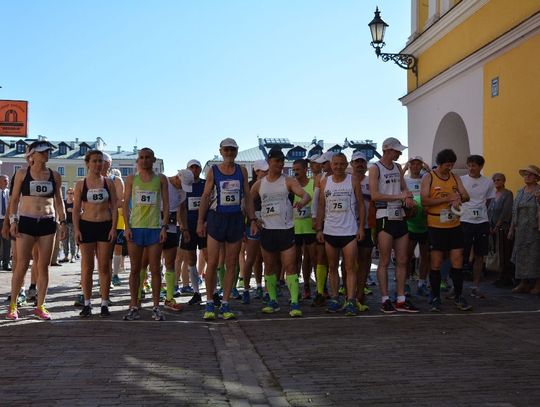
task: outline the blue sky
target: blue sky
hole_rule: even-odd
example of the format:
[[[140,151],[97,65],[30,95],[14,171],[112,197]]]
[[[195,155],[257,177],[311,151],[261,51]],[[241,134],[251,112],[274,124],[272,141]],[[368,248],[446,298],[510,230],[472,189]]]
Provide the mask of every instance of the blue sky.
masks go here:
[[[102,136],[110,150],[150,146],[165,162],[165,173],[170,175],[194,157],[203,162],[218,154],[218,142],[225,137],[234,137],[242,150],[255,146],[258,136],[304,141],[315,138],[341,143],[345,139],[372,139],[380,143],[385,137],[394,136],[406,141],[407,128],[406,110],[397,99],[406,93],[406,72],[391,62],[383,63],[374,56],[368,26],[376,5],[381,9],[383,18],[390,26],[387,30],[385,52],[399,52],[410,34],[410,2],[403,0],[195,0],[117,1],[20,0],[2,3],[3,58],[0,67],[0,99],[29,100],[29,137],[43,135],[52,140],[91,140]]]

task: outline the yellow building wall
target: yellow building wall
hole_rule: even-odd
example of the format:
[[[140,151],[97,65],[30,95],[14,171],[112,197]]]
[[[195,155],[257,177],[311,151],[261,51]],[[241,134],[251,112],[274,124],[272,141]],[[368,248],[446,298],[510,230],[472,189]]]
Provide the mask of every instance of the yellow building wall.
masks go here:
[[[484,66],[484,153],[486,160],[484,175],[489,176],[495,172],[503,172],[507,178],[507,187],[515,191],[523,185],[523,181],[517,170],[530,164],[540,166],[540,61],[540,33]],[[499,96],[491,97],[491,79],[499,77]]]
[[[521,0],[517,1],[501,0],[490,0],[486,5],[423,53],[418,56],[418,86],[428,81],[448,68],[463,59],[533,15],[540,11],[540,0]],[[416,89],[416,77],[409,71],[408,78],[408,92]],[[421,9],[427,0],[420,0]],[[423,27],[419,21],[419,28]]]

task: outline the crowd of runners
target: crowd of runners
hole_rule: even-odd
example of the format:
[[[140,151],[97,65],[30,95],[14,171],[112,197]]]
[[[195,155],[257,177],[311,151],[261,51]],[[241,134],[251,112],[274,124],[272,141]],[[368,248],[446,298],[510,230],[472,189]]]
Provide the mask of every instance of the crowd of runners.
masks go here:
[[[0,176],[3,221],[2,236],[4,270],[12,257],[13,276],[6,319],[17,321],[23,301],[35,303],[34,316],[47,321],[52,318],[45,306],[51,260],[56,240],[64,241],[64,261],[73,261],[80,254],[81,317],[92,316],[93,274],[97,264],[101,318],[110,316],[110,287],[122,284],[119,274],[127,254],[130,261],[129,285],[130,301],[124,321],[139,320],[143,296],[152,293],[152,319],[165,320],[163,309],[180,313],[184,307],[203,303],[200,289],[204,278],[206,297],[203,319],[236,319],[231,298],[249,304],[253,296],[262,300],[262,313],[280,312],[278,297],[286,285],[290,296],[288,313],[292,317],[302,317],[302,306],[308,303],[331,313],[342,312],[349,317],[368,310],[365,297],[372,291],[367,284],[374,251],[378,257],[376,274],[381,297],[380,311],[386,314],[420,312],[411,299],[411,276],[415,276],[417,297],[427,297],[432,312],[441,312],[443,305],[442,291],[451,283],[452,289],[445,294],[444,302],[462,311],[472,311],[466,297],[483,297],[480,287],[487,254],[496,251],[501,286],[520,280],[514,291],[540,294],[540,220],[540,169],[532,164],[519,170],[525,184],[515,196],[504,187],[504,175],[497,173],[491,179],[481,174],[485,159],[478,154],[467,157],[467,174],[459,176],[452,171],[458,157],[451,149],[440,150],[432,167],[419,156],[411,156],[404,167],[397,163],[405,147],[395,137],[383,141],[381,158],[369,167],[365,154],[355,150],[349,162],[345,154],[329,152],[293,161],[294,177],[284,175],[285,154],[277,147],[270,149],[266,160],[255,161],[251,175],[235,161],[239,149],[235,140],[226,137],[218,147],[223,160],[210,168],[203,180],[201,163],[194,158],[172,178],[154,172],[155,154],[149,147],[138,150],[136,173],[123,179],[111,170],[111,156],[95,149],[86,154],[87,175],[62,197],[60,174],[46,166],[51,146],[45,140],[30,144],[26,154],[28,166],[17,171],[7,189],[8,176]],[[470,264],[474,284],[470,292],[463,292],[464,264]],[[32,260],[31,285],[24,291],[24,279]],[[180,294],[193,295],[186,305],[174,300]],[[390,279],[395,277],[395,293],[389,290]],[[13,241],[11,254],[4,249]],[[395,275],[388,272],[394,262]],[[314,278],[316,291],[311,291]]]

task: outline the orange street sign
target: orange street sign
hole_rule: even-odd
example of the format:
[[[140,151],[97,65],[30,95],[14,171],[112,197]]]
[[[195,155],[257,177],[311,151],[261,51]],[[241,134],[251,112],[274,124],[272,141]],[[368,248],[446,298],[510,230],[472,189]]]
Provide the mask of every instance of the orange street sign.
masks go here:
[[[5,137],[5,136],[20,137],[27,137],[27,123],[28,101],[0,100],[0,136]]]

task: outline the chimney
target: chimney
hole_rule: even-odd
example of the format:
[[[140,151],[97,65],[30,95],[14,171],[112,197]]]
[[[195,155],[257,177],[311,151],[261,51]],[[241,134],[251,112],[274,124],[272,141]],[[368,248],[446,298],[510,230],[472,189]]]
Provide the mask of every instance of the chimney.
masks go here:
[[[317,143],[321,148],[324,148],[324,140],[320,139],[322,140],[318,140]]]
[[[79,144],[79,138],[75,138],[75,144]]]
[[[121,153],[121,146],[117,146],[117,153]]]
[[[136,154],[137,154],[138,150],[137,146],[134,146],[133,149],[133,153]]]

